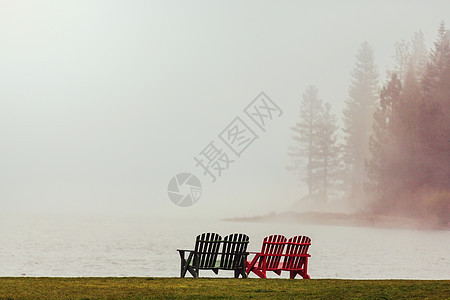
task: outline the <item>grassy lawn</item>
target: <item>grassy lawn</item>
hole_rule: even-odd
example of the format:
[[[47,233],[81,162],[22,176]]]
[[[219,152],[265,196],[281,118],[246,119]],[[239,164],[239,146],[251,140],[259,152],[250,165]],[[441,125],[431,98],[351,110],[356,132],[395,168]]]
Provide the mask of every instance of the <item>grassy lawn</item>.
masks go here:
[[[95,299],[178,298],[202,299],[209,298],[268,298],[285,299],[298,298],[321,299],[450,299],[450,280],[435,281],[401,280],[327,280],[251,279],[245,280],[241,279],[205,278],[197,279],[189,278],[183,279],[177,278],[24,278],[0,278],[0,299],[34,299],[38,298],[53,299]]]

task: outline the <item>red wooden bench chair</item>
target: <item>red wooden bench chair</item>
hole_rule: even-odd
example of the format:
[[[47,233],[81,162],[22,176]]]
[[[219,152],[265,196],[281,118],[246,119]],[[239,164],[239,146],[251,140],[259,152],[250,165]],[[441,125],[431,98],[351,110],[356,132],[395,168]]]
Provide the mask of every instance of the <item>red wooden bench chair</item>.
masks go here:
[[[282,270],[286,271],[290,271],[290,278],[294,279],[297,274],[301,276],[305,279],[310,279],[310,277],[307,273],[308,257],[311,256],[307,253],[312,240],[306,236],[296,236],[289,239],[287,243],[284,260],[282,267]]]
[[[261,252],[248,252],[251,254],[255,254],[255,256],[251,262],[247,261],[246,266],[246,272],[248,275],[251,271],[261,278],[266,278],[266,271],[272,271],[279,275],[281,274],[280,263],[281,258],[283,255],[284,248],[286,245],[286,238],[282,235],[271,235],[264,238],[262,247]]]
[[[307,254],[311,241],[309,237],[305,236],[297,236],[290,238],[287,242],[285,237],[281,235],[272,235],[264,239],[261,252],[248,252],[252,254],[256,254],[252,261],[246,263],[246,271],[248,275],[251,271],[261,278],[266,278],[266,271],[272,271],[279,275],[281,274],[281,271],[290,271],[290,279],[294,279],[296,275],[300,275],[305,279],[310,279],[310,277],[307,273],[307,266],[309,254]],[[281,263],[281,257],[284,257],[283,261]],[[286,247],[286,251],[284,252],[285,247]]]

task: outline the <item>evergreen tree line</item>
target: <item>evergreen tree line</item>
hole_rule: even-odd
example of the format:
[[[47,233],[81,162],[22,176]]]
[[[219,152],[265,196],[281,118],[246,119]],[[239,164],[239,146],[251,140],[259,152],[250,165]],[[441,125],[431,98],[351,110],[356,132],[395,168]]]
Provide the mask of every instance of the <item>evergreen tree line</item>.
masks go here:
[[[326,203],[330,188],[341,188],[356,207],[383,214],[391,213],[419,217],[432,217],[445,225],[449,222],[450,178],[450,33],[441,22],[434,46],[429,53],[426,49],[422,32],[415,33],[409,42],[402,41],[395,44],[394,66],[389,79],[380,90],[373,50],[368,42],[363,43],[356,57],[356,63],[351,75],[351,81],[343,115],[343,129],[338,131],[336,118],[330,111],[330,105],[325,103],[319,98],[317,88],[310,86],[304,92],[300,108],[300,121],[292,128],[294,143],[289,153],[295,163],[292,169],[302,172],[310,195]]]
[[[306,174],[304,180],[308,188],[308,196],[313,196],[323,204],[328,197],[328,191],[338,177],[340,151],[337,142],[337,132],[338,128],[335,115],[331,113],[331,105],[322,101],[318,95],[318,89],[314,86],[309,86],[305,91],[302,98],[300,109],[300,121],[291,128],[294,133],[293,138],[296,144],[291,146],[289,154],[294,160],[294,165],[289,169],[302,172],[306,169]],[[304,164],[306,158],[306,168]]]

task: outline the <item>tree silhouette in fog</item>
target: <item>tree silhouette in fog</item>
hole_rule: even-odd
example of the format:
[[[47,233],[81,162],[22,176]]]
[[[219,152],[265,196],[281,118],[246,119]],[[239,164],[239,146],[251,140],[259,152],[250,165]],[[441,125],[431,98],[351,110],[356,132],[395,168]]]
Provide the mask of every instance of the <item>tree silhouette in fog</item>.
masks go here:
[[[329,103],[324,104],[318,95],[318,89],[314,86],[310,86],[304,91],[300,107],[300,119],[298,123],[292,127],[294,144],[290,149],[289,154],[294,162],[294,166],[289,169],[299,172],[301,176],[305,174],[304,180],[308,187],[308,196],[316,198],[321,202],[326,202],[328,195],[328,189],[335,179],[339,165],[339,150],[337,143],[336,130],[337,132],[336,118],[331,112],[331,107]]]
[[[367,180],[365,162],[369,155],[369,140],[372,130],[373,117],[375,110],[375,104],[378,97],[378,75],[374,61],[374,57],[372,47],[368,42],[363,42],[356,58],[356,63],[351,75],[351,83],[349,89],[349,97],[346,102],[346,106],[344,110],[344,161],[346,165],[346,181],[349,188],[349,195],[357,207],[362,207],[366,203],[361,203],[364,198],[364,185]]]
[[[421,218],[434,217],[441,225],[445,225],[449,222],[450,182],[450,36],[442,22],[438,31],[438,36],[433,48],[430,53],[426,68],[420,67],[417,62],[417,56],[411,55],[407,67],[407,73],[402,87],[396,73],[381,91],[370,141],[371,158],[367,163],[367,169],[369,173],[368,190],[375,196],[374,209],[379,212],[393,212]],[[422,70],[423,74],[415,72]]]

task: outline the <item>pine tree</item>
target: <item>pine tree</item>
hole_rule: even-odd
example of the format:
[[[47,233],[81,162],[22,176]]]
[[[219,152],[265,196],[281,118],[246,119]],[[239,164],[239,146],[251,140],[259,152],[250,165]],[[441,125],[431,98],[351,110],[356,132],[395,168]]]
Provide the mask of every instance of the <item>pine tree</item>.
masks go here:
[[[450,168],[450,157],[449,153],[450,141],[450,42],[448,38],[449,35],[442,21],[438,31],[438,37],[435,43],[435,47],[431,50],[429,62],[422,80],[422,86],[424,97],[421,118],[422,123],[420,137],[428,161],[430,166],[426,171],[428,175],[423,184],[435,186],[445,186],[449,188]]]
[[[367,162],[368,180],[368,190],[373,193],[378,203],[378,209],[381,210],[386,206],[386,202],[390,195],[389,179],[389,172],[391,167],[392,149],[395,139],[393,127],[395,115],[395,109],[398,105],[401,88],[401,83],[395,72],[386,86],[381,89],[380,96],[380,100],[378,106],[374,115],[373,132],[370,138],[369,144],[371,155],[371,159]]]
[[[420,79],[425,71],[427,64],[427,59],[428,53],[426,49],[425,43],[425,39],[424,35],[422,31],[419,31],[414,33],[411,39],[410,59],[409,59],[408,63],[411,64],[412,69],[411,70],[416,77]]]
[[[322,100],[318,96],[318,89],[314,86],[309,86],[303,94],[300,109],[300,121],[295,126],[291,128],[294,133],[293,138],[296,144],[290,148],[289,154],[294,161],[294,166],[292,169],[295,171],[303,171],[302,162],[306,159],[307,162],[306,167],[307,173],[304,181],[307,183],[309,197],[318,189],[316,175],[318,166],[317,157],[317,127],[319,123],[322,104]]]
[[[351,84],[349,90],[349,95],[344,112],[344,122],[345,144],[344,148],[345,154],[344,158],[348,171],[349,184],[351,188],[350,197],[354,200],[361,201],[363,196],[363,188],[364,184],[367,180],[367,176],[365,168],[365,162],[369,155],[369,139],[372,129],[373,116],[375,109],[375,103],[377,99],[378,89],[378,74],[374,62],[373,50],[369,43],[364,42],[361,47],[356,57],[356,64],[353,70]]]
[[[444,22],[441,22],[438,32],[438,36],[434,49],[431,50],[430,56],[430,60],[425,71],[422,81],[422,87],[425,97],[431,100],[436,99],[437,93],[439,89],[443,87],[442,85],[448,85],[448,82],[444,82],[444,74],[448,66],[449,61],[450,57],[450,47],[447,33]]]
[[[403,40],[395,43],[394,67],[394,72],[397,76],[403,85],[404,81],[405,83],[407,71],[411,69],[416,76],[421,76],[426,68],[427,60],[427,53],[424,36],[422,30],[414,33],[409,43]]]
[[[396,42],[395,45],[394,65],[394,69],[397,76],[402,83],[403,81],[406,76],[407,66],[411,56],[411,44],[406,42],[403,40],[399,41],[401,42]]]
[[[394,127],[392,131],[400,148],[397,156],[393,158],[400,162],[398,170],[403,172],[400,174],[392,174],[402,181],[402,191],[398,191],[397,194],[404,194],[405,191],[410,191],[423,181],[424,172],[427,167],[426,159],[423,158],[424,150],[420,140],[420,136],[423,125],[422,123],[423,113],[422,109],[423,105],[423,98],[418,81],[414,72],[415,66],[411,64],[408,71],[400,99],[399,105],[396,109],[396,113]]]
[[[338,175],[340,162],[340,150],[337,141],[337,132],[338,128],[335,115],[331,113],[331,105],[327,102],[322,108],[319,121],[317,128],[317,155],[320,162],[321,170],[319,173],[322,184],[320,195],[323,202],[326,202],[328,198],[328,192],[330,187],[336,180]]]
[[[450,212],[448,204],[450,197],[450,90],[450,45],[449,34],[442,22],[435,45],[430,54],[430,58],[424,73],[415,75],[419,69],[417,61],[410,58],[403,87],[394,73],[390,82],[382,90],[380,94],[380,101],[374,117],[374,124],[373,133],[370,140],[371,159],[367,164],[370,177],[370,187],[377,200],[376,207],[379,212],[395,212],[399,214],[424,218],[428,218],[441,226],[447,225],[450,220]],[[420,85],[417,78],[421,78]]]

